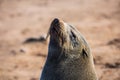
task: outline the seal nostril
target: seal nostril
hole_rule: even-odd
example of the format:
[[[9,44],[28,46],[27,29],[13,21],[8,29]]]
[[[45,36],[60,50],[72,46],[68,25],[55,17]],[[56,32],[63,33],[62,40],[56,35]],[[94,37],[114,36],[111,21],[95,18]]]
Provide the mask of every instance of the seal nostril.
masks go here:
[[[55,18],[53,21],[53,23],[57,24],[58,22],[59,24],[59,19]]]

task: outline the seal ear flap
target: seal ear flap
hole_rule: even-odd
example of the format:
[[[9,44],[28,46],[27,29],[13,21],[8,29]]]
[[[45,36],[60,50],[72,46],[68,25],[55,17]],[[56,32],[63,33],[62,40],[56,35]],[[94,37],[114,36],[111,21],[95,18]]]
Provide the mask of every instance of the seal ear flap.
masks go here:
[[[82,54],[83,58],[84,58],[88,57],[88,54],[85,49],[82,49]]]

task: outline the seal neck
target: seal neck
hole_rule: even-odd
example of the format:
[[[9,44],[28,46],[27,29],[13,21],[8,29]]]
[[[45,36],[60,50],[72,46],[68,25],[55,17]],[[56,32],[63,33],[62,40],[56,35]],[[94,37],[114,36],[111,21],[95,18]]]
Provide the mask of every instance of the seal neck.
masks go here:
[[[60,45],[58,41],[57,40],[53,40],[53,38],[50,38],[49,46],[48,50],[49,48],[48,53],[49,51],[48,56],[48,58],[47,56],[48,61],[53,62],[58,62],[58,58],[61,57],[59,56],[63,54],[62,50],[63,52],[63,47],[61,46]]]

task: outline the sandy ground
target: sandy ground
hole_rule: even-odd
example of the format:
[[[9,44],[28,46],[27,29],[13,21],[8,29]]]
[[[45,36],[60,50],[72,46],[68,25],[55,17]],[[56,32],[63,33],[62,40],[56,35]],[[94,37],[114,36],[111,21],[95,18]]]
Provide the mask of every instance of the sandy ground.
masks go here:
[[[94,57],[96,71],[100,80],[120,80],[120,0],[0,0],[0,80],[38,80],[40,76],[47,54],[47,50],[49,41],[45,42],[35,42],[23,44],[25,43],[23,42],[30,38],[34,38],[39,39],[41,35],[45,36],[47,32],[51,22],[56,17],[61,19],[68,23],[73,25],[83,34],[90,45],[92,53]]]

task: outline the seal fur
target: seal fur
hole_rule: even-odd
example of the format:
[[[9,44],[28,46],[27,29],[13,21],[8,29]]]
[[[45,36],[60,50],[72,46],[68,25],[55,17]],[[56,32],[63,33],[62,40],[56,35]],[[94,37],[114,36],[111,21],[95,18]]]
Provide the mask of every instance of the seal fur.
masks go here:
[[[74,27],[58,19],[54,19],[51,24],[50,29],[49,29],[47,37],[50,35],[50,38],[49,47],[47,59],[44,67],[42,73],[40,80],[97,80],[97,77],[95,71],[93,60],[92,54],[91,54],[89,46],[85,39],[78,30]]]

